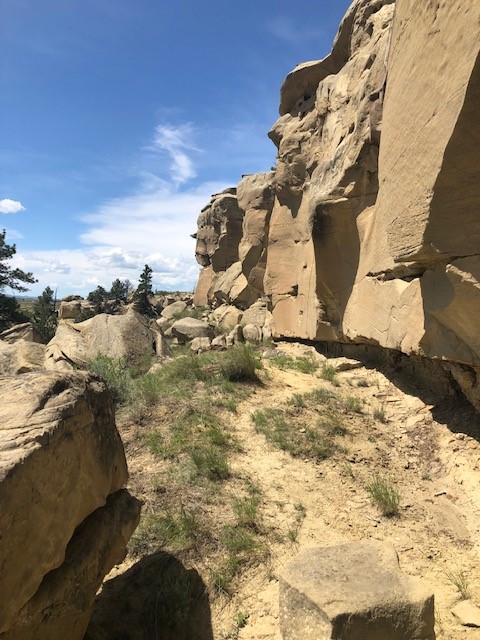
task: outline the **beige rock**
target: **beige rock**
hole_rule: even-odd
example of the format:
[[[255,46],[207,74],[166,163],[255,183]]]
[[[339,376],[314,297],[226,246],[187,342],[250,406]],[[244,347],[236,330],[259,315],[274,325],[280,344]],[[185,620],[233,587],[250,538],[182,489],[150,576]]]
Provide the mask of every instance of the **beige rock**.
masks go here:
[[[17,376],[0,378],[0,502],[2,506],[0,561],[0,633],[16,628],[20,611],[37,592],[45,576],[62,565],[68,544],[76,528],[94,511],[104,506],[108,496],[122,488],[128,477],[123,447],[115,426],[113,403],[105,385],[93,376],[82,373],[63,374],[51,372],[35,372]],[[38,637],[18,635],[10,637]]]
[[[195,290],[193,300],[193,304],[198,307],[206,307],[212,302],[209,293],[212,286],[214,274],[213,267],[210,265],[201,269]]]
[[[99,314],[88,320],[75,324],[60,322],[54,337],[47,345],[46,359],[49,363],[47,368],[55,368],[55,362],[63,362],[72,363],[83,366],[98,354],[107,355],[114,359],[129,358],[134,359],[154,354],[153,345],[158,332],[153,330],[145,318],[130,308],[126,314],[117,316],[105,314]]]
[[[236,345],[244,342],[244,339],[242,326],[239,323],[226,337],[226,346],[228,347]]]
[[[130,495],[125,489],[108,496],[105,506],[98,509],[85,520],[75,532],[66,549],[65,559],[61,566],[49,572],[33,597],[22,607],[12,627],[1,636],[3,640],[82,640],[88,625],[91,614],[95,596],[106,574],[125,557],[127,544],[139,521],[141,503]]]
[[[212,349],[217,350],[222,350],[226,349],[227,345],[226,336],[222,334],[222,335],[215,337],[212,341],[211,345]]]
[[[463,626],[474,627],[480,627],[480,609],[476,606],[469,600],[465,600],[458,603],[451,611]]]
[[[267,309],[267,303],[261,300],[256,302],[247,309],[245,311],[242,318],[241,322],[242,326],[248,325],[253,325],[261,329],[265,324],[267,317],[268,310]]]
[[[31,322],[24,323],[15,325],[7,329],[0,333],[0,340],[1,340],[9,344],[13,344],[19,340],[30,342],[42,343],[41,337],[37,330],[33,326]]]
[[[246,342],[256,343],[262,341],[262,329],[254,324],[248,324],[242,327],[243,337]]]
[[[62,300],[59,306],[58,313],[59,319],[67,320],[78,320],[84,314],[95,314],[95,305],[87,300],[79,299],[75,299],[73,300]]]
[[[200,353],[211,350],[211,341],[209,337],[198,337],[193,339],[190,345],[191,350],[196,353]]]
[[[25,373],[31,371],[43,368],[46,349],[45,345],[21,339],[10,345],[0,340],[0,375],[9,375]]]
[[[174,317],[174,316],[179,314],[186,310],[187,304],[183,301],[175,301],[164,308],[161,313],[161,317],[171,321]]]
[[[399,569],[397,554],[391,545],[373,540],[352,543],[335,547],[306,549],[280,573],[280,627],[284,640],[315,640],[319,638],[343,640],[434,640],[434,601],[433,594],[419,585]]]
[[[201,320],[189,317],[175,321],[171,328],[172,335],[178,339],[180,343],[184,343],[194,339],[194,338],[213,337],[213,329],[209,324]]]
[[[230,332],[237,324],[241,323],[243,312],[236,307],[224,304],[215,309],[213,313],[219,329],[224,333]]]
[[[153,323],[152,327],[152,331],[154,336],[155,348],[156,356],[162,358],[166,358],[171,357],[172,353],[168,343],[163,332],[159,327],[157,323]]]

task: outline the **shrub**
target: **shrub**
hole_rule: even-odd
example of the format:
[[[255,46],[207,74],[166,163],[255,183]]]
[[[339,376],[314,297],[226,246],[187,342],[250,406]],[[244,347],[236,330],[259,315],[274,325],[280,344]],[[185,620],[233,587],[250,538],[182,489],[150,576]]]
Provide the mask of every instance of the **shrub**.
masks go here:
[[[350,412],[361,414],[363,412],[363,408],[361,400],[356,397],[350,396],[345,399],[345,411]]]
[[[261,362],[251,347],[244,345],[238,345],[232,349],[221,354],[220,369],[221,375],[227,380],[231,382],[248,382],[257,383],[259,379],[257,374],[257,370],[262,368]]]
[[[387,418],[385,408],[385,407],[382,403],[381,407],[377,407],[374,411],[373,414],[374,419],[375,419],[382,423],[386,423],[387,422]]]
[[[378,507],[384,516],[389,517],[397,516],[399,513],[400,498],[399,493],[394,485],[387,480],[377,475],[375,475],[366,487],[367,492],[369,493],[373,501]]]
[[[318,366],[314,359],[310,356],[302,356],[298,358],[293,358],[287,355],[282,354],[272,358],[271,363],[281,369],[290,369],[299,371],[303,373],[313,373],[317,370]]]
[[[97,356],[87,363],[86,368],[102,376],[111,392],[115,403],[120,405],[129,402],[132,396],[132,392],[133,386],[131,369],[128,364],[126,358],[117,360],[105,355],[98,354]]]

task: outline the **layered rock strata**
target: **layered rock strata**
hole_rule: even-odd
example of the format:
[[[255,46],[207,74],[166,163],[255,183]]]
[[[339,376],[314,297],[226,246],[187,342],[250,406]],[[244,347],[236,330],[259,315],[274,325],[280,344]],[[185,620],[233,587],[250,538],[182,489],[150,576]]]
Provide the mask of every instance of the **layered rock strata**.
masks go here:
[[[273,336],[314,340],[365,343],[442,360],[475,405],[480,406],[480,345],[476,319],[480,310],[480,225],[477,217],[480,205],[480,4],[475,0],[428,3],[405,0],[355,0],[343,20],[329,57],[299,65],[288,75],[281,90],[280,117],[268,134],[278,149],[275,171],[245,178],[238,184],[236,205],[244,216],[241,237],[235,232],[231,266],[219,270],[213,262],[200,262],[208,271],[208,288],[202,270],[198,290],[205,300],[227,302],[243,309],[256,297],[265,296],[273,316]],[[207,232],[208,221],[203,217],[203,234],[210,236],[209,255],[215,255],[214,233]]]
[[[115,426],[113,403],[105,385],[92,375],[81,373],[62,374],[50,372],[37,372],[0,378],[0,500],[3,509],[0,527],[0,635],[1,640],[47,640],[81,639],[85,632],[95,594],[107,572],[124,557],[126,544],[138,522],[141,504],[123,489],[127,479],[127,468],[122,444]]]

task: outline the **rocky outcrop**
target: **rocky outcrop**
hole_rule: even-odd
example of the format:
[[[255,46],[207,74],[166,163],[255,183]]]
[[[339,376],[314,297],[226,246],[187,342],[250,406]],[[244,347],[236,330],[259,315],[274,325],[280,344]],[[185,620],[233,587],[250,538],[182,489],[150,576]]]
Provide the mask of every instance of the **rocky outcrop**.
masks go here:
[[[0,333],[0,339],[8,344],[12,344],[20,340],[31,342],[41,343],[42,341],[41,337],[39,333],[30,322],[25,322],[27,323],[18,324],[11,327]]]
[[[424,4],[408,0],[355,0],[344,18],[329,57],[299,65],[287,77],[281,90],[280,117],[268,134],[279,150],[274,172],[245,177],[237,186],[235,206],[242,215],[242,234],[232,236],[232,264],[221,268],[202,258],[199,289],[209,302],[221,301],[245,309],[255,297],[267,299],[274,336],[346,343],[364,343],[441,360],[474,404],[480,408],[480,344],[476,321],[480,307],[480,227],[477,219],[480,197],[480,127],[478,117],[480,86],[480,6],[476,0]],[[209,252],[197,247],[197,256],[215,255],[215,234],[210,232]],[[205,216],[200,222],[204,231],[208,226]]]
[[[143,358],[147,355],[154,355],[157,350],[156,341],[162,336],[157,329],[152,329],[149,321],[131,308],[125,315],[119,315],[99,314],[81,323],[73,324],[66,322],[59,323],[55,336],[47,345],[46,362],[45,367],[55,369],[64,366],[68,367],[74,365],[83,366],[99,354],[108,356],[114,359],[128,358],[132,360]],[[157,349],[161,353],[161,346]]]
[[[434,601],[433,594],[416,583],[408,576],[400,571],[396,552],[390,544],[374,541],[362,541],[336,547],[307,549],[300,553],[295,560],[282,571],[280,578],[280,627],[284,640],[315,640],[319,639],[354,640],[434,640]]]
[[[138,523],[140,504],[123,489],[127,478],[127,468],[122,444],[115,426],[113,403],[105,385],[94,376],[81,373],[34,372],[18,376],[0,378],[0,501],[2,505],[0,559],[0,639],[5,640],[47,640],[81,639],[87,626],[94,597],[106,573],[124,557],[126,543]]]
[[[196,338],[213,338],[213,329],[209,324],[201,320],[189,317],[175,321],[171,328],[172,334],[182,344],[187,342]]]

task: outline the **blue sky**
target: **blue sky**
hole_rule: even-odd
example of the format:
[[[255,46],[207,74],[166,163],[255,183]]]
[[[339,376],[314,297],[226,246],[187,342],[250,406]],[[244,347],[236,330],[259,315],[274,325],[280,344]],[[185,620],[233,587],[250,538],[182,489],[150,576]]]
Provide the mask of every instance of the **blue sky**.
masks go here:
[[[274,163],[276,150],[266,134],[278,116],[279,89],[286,74],[298,63],[327,55],[339,23],[349,4],[349,0],[284,1],[176,0],[0,0],[0,141],[0,227],[7,228],[7,241],[17,243],[16,264],[32,272],[40,280],[30,291],[36,296],[48,285],[58,287],[61,296],[71,293],[85,294],[100,284],[108,288],[116,276],[136,281],[146,261],[154,270],[154,283],[158,288],[192,290],[198,271],[194,258],[194,243],[189,234],[195,231],[197,215],[212,193],[237,183],[242,174],[268,170]]]

